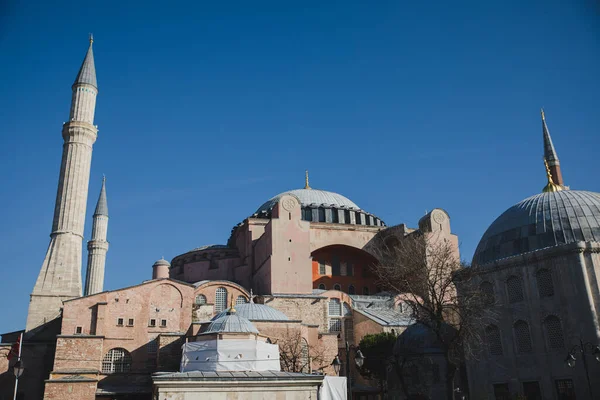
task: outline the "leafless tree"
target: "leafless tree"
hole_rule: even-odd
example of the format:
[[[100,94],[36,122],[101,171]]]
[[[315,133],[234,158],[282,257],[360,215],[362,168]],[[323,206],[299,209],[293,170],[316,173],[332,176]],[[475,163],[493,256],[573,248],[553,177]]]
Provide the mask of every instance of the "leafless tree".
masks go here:
[[[306,340],[301,335],[299,331],[291,331],[287,330],[283,336],[274,340],[274,343],[279,345],[281,367],[283,371],[290,372],[300,372],[309,373],[312,366],[316,369],[322,368],[325,364],[325,352],[323,346],[310,346]]]
[[[435,234],[423,233],[417,231],[409,234],[399,240],[379,239],[374,246],[378,262],[372,266],[372,272],[376,275],[380,285],[388,291],[403,295],[404,301],[411,306],[414,322],[424,324],[436,337],[443,354],[446,365],[445,379],[447,398],[453,399],[456,374],[465,358],[476,357],[483,341],[482,333],[486,325],[495,318],[486,301],[485,294],[481,292],[476,284],[477,271],[461,262],[458,256],[458,249],[448,240]]]

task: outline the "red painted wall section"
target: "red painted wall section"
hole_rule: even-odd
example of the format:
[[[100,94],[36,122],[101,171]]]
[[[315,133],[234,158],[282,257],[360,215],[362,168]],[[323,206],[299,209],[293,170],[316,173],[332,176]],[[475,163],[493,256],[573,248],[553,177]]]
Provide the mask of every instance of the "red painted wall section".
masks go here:
[[[376,278],[370,271],[370,266],[376,262],[375,258],[366,252],[352,247],[340,245],[336,245],[318,249],[312,253],[312,266],[313,288],[319,288],[320,285],[325,285],[325,289],[332,290],[336,284],[339,284],[342,292],[348,293],[350,285],[353,285],[355,289],[355,294],[364,294],[364,288],[368,288],[368,294],[374,294],[378,291],[376,285]],[[320,274],[320,264],[325,264],[325,275]],[[339,268],[334,267],[339,263]]]

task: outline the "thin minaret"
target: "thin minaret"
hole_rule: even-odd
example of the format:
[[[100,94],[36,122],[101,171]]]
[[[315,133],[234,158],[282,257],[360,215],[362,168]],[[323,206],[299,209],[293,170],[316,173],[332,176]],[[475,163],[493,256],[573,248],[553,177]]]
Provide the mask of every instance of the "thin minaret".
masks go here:
[[[82,266],[82,247],[92,152],[92,147],[97,137],[97,128],[94,124],[96,97],[98,92],[92,47],[93,39],[90,35],[89,48],[72,87],[72,99],[69,120],[63,124],[62,135],[64,143],[50,243],[37,280],[30,297],[30,301],[26,327],[28,331],[59,316],[63,301],[81,296],[82,292],[81,270]]]
[[[109,245],[107,241],[108,213],[105,178],[103,178],[100,195],[95,210],[93,217],[92,234],[91,240],[87,243],[88,253],[88,260],[87,265],[85,290],[84,295],[90,295],[102,292],[103,288],[106,257]]]
[[[546,124],[545,115],[542,108],[541,113],[543,134],[544,150],[544,158],[549,168],[553,183],[557,185],[564,186],[564,183],[561,171],[559,159],[553,144],[548,128]]]

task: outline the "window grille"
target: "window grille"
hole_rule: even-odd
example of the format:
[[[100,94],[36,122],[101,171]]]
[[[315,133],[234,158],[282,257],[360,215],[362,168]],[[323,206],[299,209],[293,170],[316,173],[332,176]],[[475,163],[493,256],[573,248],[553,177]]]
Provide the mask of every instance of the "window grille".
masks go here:
[[[508,295],[509,303],[514,303],[522,301],[524,299],[522,286],[521,279],[516,276],[510,276],[506,282]]]
[[[503,355],[503,351],[501,339],[500,331],[498,327],[494,325],[489,325],[486,329],[486,338],[488,343],[490,355],[498,356],[499,355]]]
[[[354,295],[355,293],[355,287],[352,285],[350,285],[348,289],[348,294]]]
[[[215,293],[215,311],[218,313],[227,309],[227,290],[222,287],[218,287]]]
[[[480,290],[482,297],[482,299],[485,305],[491,305],[495,303],[495,298],[494,291],[492,283],[488,282],[482,282],[480,286]]]
[[[104,357],[102,363],[102,373],[107,374],[125,372],[129,372],[131,368],[131,362],[132,364],[131,355],[124,349],[120,348],[116,348],[110,350]]]
[[[236,298],[235,306],[236,305],[244,304],[248,303],[248,302],[245,296],[241,295]]]
[[[204,294],[200,294],[196,296],[195,300],[195,304],[198,305],[205,305],[207,302],[206,296],[202,295]]]
[[[342,320],[340,319],[330,319],[329,322],[329,332],[341,332],[342,328]]]
[[[515,341],[518,353],[532,353],[532,345],[530,332],[528,324],[524,321],[520,320],[522,321],[517,321],[514,325],[514,329]]]
[[[152,354],[153,354],[157,353],[158,347],[158,340],[157,338],[153,338],[148,342],[146,346],[147,348],[147,353]]]
[[[538,291],[540,297],[550,297],[554,295],[554,291],[552,278],[550,270],[546,269],[542,269],[537,272],[536,276]]]
[[[557,393],[558,395],[558,399],[563,400],[568,400],[575,399],[575,392],[573,382],[571,379],[561,379],[555,381]]]
[[[319,284],[318,288],[322,290],[326,290],[326,288],[325,284],[321,283],[322,284]]]
[[[548,316],[544,321],[544,325],[546,333],[548,348],[553,349],[564,349],[564,340],[563,333],[560,321],[558,317],[554,316]]]
[[[345,340],[348,342],[352,342],[354,341],[353,322],[351,318],[346,318],[344,321],[344,330]]]
[[[339,300],[340,299],[330,299],[329,304],[329,315],[332,316],[341,316],[341,310],[342,312],[341,304]]]
[[[326,266],[323,262],[319,262],[319,274],[322,275],[326,275]]]
[[[346,276],[347,274],[347,263],[343,262],[340,265],[340,275],[342,276]]]
[[[341,286],[339,284],[335,284],[333,288],[335,290],[341,291]]]

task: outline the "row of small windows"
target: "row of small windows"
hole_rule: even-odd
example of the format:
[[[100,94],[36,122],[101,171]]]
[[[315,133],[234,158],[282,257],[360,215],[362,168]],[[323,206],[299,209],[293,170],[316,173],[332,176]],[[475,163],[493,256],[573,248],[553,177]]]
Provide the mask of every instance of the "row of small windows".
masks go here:
[[[354,276],[354,265],[349,262],[340,262],[339,256],[332,256],[331,263],[331,276]],[[325,262],[319,262],[319,275],[327,275],[327,266]]]
[[[356,225],[381,226],[384,225],[379,218],[363,213],[347,210],[340,210],[321,207],[316,208],[304,207],[302,210],[302,219],[306,221],[352,224],[351,213],[355,216],[354,220]]]
[[[348,288],[348,294],[352,295],[356,294],[356,289],[354,285],[349,285]],[[339,284],[334,284],[333,286],[333,290],[343,291],[342,290],[342,286]],[[361,294],[365,295],[369,295],[370,293],[369,288],[365,286],[362,291],[363,293]],[[327,290],[326,285],[322,283],[318,285],[318,289],[325,290]]]
[[[545,334],[547,348],[551,350],[564,348],[564,338],[561,323],[558,317],[552,315],[545,318],[543,322],[543,327]],[[529,325],[526,321],[520,320],[513,323],[513,329],[514,341],[517,353],[522,354],[532,353],[533,349]],[[485,330],[486,339],[489,349],[490,355],[499,356],[504,355],[500,329],[495,325],[489,325]]]
[[[90,90],[87,88],[78,88],[77,91],[80,92],[87,92],[94,93],[95,95],[94,91]]]
[[[554,296],[554,289],[551,271],[547,269],[541,269],[536,272],[536,279],[539,298],[550,297]],[[524,294],[522,280],[519,276],[513,275],[506,280],[506,289],[509,303],[517,303],[524,300]],[[496,301],[492,283],[486,281],[480,284],[480,291],[483,295],[484,301],[487,305],[493,305]]]
[[[126,326],[124,324],[125,319],[123,318],[117,318],[117,321],[116,325],[120,327]],[[157,325],[157,319],[150,319],[148,325],[150,327],[156,327]],[[134,319],[130,317],[127,321],[127,327],[133,327],[134,325]],[[161,319],[160,322],[160,327],[167,327],[167,320],[165,319]],[[80,327],[78,327],[77,332],[77,333],[81,333],[80,331]]]
[[[226,288],[218,287],[215,293],[215,310],[217,313],[226,310],[228,307],[228,293]],[[206,296],[202,294],[198,294],[195,299],[195,305],[207,305],[207,300]],[[235,304],[236,305],[248,303],[248,299],[243,295],[239,295],[236,299]]]

